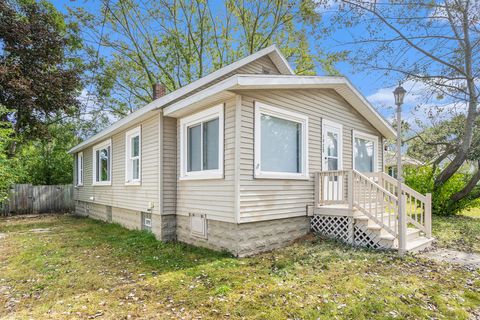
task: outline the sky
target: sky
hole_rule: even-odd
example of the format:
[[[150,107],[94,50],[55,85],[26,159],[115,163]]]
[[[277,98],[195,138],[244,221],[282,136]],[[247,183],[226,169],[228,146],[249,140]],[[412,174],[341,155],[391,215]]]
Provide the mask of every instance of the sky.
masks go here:
[[[347,63],[340,63],[336,66],[340,73],[348,78],[380,113],[388,120],[392,121],[395,111],[393,104],[394,100],[393,91],[397,84],[397,80],[384,77],[381,73],[365,72],[354,72],[351,66]],[[418,84],[411,82],[404,84],[407,94],[403,108],[404,119],[408,121],[418,116],[418,112],[413,111],[419,100],[419,96],[415,95],[415,91],[421,90]],[[338,45],[346,39],[348,39],[365,31],[360,27],[348,32],[344,30],[337,31],[329,38],[322,41],[322,45],[334,50],[338,50],[345,49]],[[96,10],[100,8],[100,2],[81,0],[51,0],[57,9],[65,13],[67,7],[84,6],[88,6],[89,10]],[[100,47],[100,54],[108,54],[105,49]],[[309,39],[313,48],[316,44],[314,39]],[[322,71],[319,67],[318,74],[322,74]]]

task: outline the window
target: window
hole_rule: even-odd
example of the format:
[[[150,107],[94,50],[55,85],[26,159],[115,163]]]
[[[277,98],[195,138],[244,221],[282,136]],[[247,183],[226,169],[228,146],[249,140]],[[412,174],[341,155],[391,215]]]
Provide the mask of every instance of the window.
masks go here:
[[[138,127],[131,130],[126,133],[126,170],[125,174],[126,180],[125,180],[127,185],[136,185],[140,184],[141,180],[141,129],[142,128]]]
[[[79,152],[78,154],[77,152],[76,163],[76,186],[83,186],[84,163],[83,158],[83,152]]]
[[[378,137],[373,135],[357,132],[354,131],[353,136],[353,161],[355,170],[362,172],[373,172],[377,171],[377,155]]]
[[[93,185],[111,185],[111,140],[108,140],[98,145],[94,146],[93,151]]]
[[[181,175],[180,179],[214,179],[223,178],[223,105],[218,105],[180,120],[181,132],[181,160]]]
[[[308,117],[303,115],[284,110],[256,102],[255,105],[255,178],[303,179],[308,179],[308,148],[307,143],[308,121]]]

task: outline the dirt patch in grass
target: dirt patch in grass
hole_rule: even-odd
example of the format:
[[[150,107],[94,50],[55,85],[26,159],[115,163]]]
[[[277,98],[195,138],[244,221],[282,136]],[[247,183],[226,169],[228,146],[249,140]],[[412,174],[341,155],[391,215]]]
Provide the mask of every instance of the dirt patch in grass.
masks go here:
[[[393,253],[359,250],[320,238],[308,238],[287,248],[251,258],[237,259],[228,255],[181,244],[157,242],[151,234],[138,231],[129,231],[117,225],[68,216],[52,216],[14,222],[0,219],[0,233],[6,233],[7,237],[0,241],[0,317],[53,319],[76,318],[119,319],[131,318],[156,319],[198,318],[303,319],[331,318],[348,319],[396,318],[400,319],[439,318],[468,319],[480,303],[480,274],[449,265],[411,257],[400,259]],[[40,233],[22,232],[38,228],[50,229],[50,232]]]

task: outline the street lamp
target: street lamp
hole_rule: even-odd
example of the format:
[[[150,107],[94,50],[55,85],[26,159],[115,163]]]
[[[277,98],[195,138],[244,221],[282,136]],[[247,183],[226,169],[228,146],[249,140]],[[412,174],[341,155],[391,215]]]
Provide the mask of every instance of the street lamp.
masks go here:
[[[402,126],[401,119],[401,107],[404,101],[406,91],[400,84],[394,91],[395,103],[397,107],[397,175],[398,185],[397,189],[398,203],[398,210],[399,224],[398,229],[399,239],[399,251],[400,255],[404,254],[406,250],[406,231],[407,227],[406,220],[406,209],[402,190],[403,176],[401,152],[402,142],[401,130]]]

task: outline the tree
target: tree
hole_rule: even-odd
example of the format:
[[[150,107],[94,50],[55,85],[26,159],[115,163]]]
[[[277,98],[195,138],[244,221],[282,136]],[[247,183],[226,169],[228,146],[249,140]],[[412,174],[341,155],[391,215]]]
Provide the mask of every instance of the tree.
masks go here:
[[[9,122],[0,121],[0,204],[8,198],[8,191],[15,178],[13,171],[12,161],[7,157],[8,146],[12,139],[13,128]],[[0,105],[0,119],[6,114],[8,113],[8,110],[4,107]]]
[[[116,2],[104,1],[100,14],[93,14],[82,9],[72,10],[72,13],[84,27],[84,32],[96,46],[88,50],[96,56],[99,47],[109,56],[100,54],[97,73],[91,75],[95,82],[92,91],[96,91],[102,105],[120,117],[129,113],[152,100],[151,86],[156,83],[164,84],[168,91],[173,91],[248,54],[252,53],[275,43],[279,45],[289,60],[293,61],[299,74],[312,74],[318,62],[331,66],[335,61],[334,55],[327,57],[312,51],[307,42],[308,35],[318,33],[320,18],[314,11],[314,3],[310,1],[302,1],[300,5],[295,1],[285,0],[251,1],[229,0],[222,2],[217,2],[202,0],[163,0],[140,3],[133,0],[121,0]],[[331,71],[332,67],[325,67]]]
[[[70,53],[79,48],[79,40],[71,26],[65,24],[63,17],[52,5],[45,1],[23,0],[0,0],[0,104],[6,107],[9,111],[1,116],[0,121],[11,122],[13,126],[13,139],[9,145],[8,157],[12,157],[18,152],[17,146],[25,137],[29,140],[42,137],[45,133],[49,124],[54,121],[59,121],[62,117],[75,115],[78,110],[79,104],[77,97],[81,88],[81,81],[80,77],[82,70],[81,64],[77,58]]]
[[[463,116],[454,120],[460,122],[455,128],[454,136],[440,134],[426,134],[419,138],[425,146],[440,146],[434,162],[439,163],[446,159],[450,159],[447,165],[435,172],[434,189],[438,189],[450,179],[470,157],[476,147],[474,141],[475,134],[478,130],[480,111],[478,105],[479,92],[478,88],[480,69],[480,2],[468,0],[454,0],[432,1],[426,0],[388,1],[342,0],[339,4],[339,14],[333,19],[344,26],[353,26],[363,30],[350,40],[343,43],[352,48],[348,56],[351,63],[361,70],[381,72],[385,75],[403,80],[410,80],[423,86],[424,97],[423,104],[428,110],[424,113],[436,116],[445,109],[456,109]],[[465,185],[465,191],[476,185],[480,178],[480,173],[476,172]],[[464,197],[468,194],[464,192],[452,196],[452,201]]]

